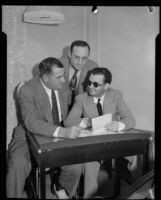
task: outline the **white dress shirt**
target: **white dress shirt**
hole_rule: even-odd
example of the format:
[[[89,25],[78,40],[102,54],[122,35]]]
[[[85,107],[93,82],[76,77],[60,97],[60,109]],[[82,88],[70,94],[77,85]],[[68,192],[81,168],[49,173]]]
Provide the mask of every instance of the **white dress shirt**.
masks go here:
[[[62,121],[61,111],[60,107],[60,103],[59,99],[58,92],[59,91],[55,90],[54,91],[56,98],[58,108],[59,120],[60,121]],[[48,96],[51,107],[51,111],[52,109],[52,101],[51,94],[52,90],[46,87],[42,81],[40,78],[40,80]],[[53,136],[56,137],[58,136],[58,131],[60,127],[59,127],[54,131]]]
[[[118,130],[119,131],[123,130],[125,128],[125,124],[122,122],[118,122],[119,125]],[[88,118],[83,119],[80,123],[79,126],[83,128],[86,128],[86,125],[84,121]],[[105,95],[105,94],[100,97],[100,102],[102,106],[103,109],[103,103]],[[96,104],[98,103],[98,98],[97,97],[93,97],[95,105]]]

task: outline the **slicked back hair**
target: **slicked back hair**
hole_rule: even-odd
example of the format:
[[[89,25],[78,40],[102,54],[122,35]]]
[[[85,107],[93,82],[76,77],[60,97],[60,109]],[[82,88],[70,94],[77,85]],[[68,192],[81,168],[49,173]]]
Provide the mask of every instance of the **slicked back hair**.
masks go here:
[[[70,47],[71,54],[72,52],[74,47],[76,46],[83,47],[87,47],[89,50],[90,53],[90,48],[89,44],[85,41],[79,40],[77,40],[73,42],[72,43]]]
[[[53,71],[52,70],[53,65],[56,65],[58,69],[59,68],[63,68],[63,64],[56,58],[53,57],[49,57],[45,59],[40,62],[39,66],[40,76],[41,76],[45,74],[49,74]]]
[[[104,83],[108,83],[111,84],[112,78],[112,73],[110,72],[111,71],[106,68],[100,67],[96,67],[98,68],[95,68],[89,71],[88,77],[88,79],[91,74],[96,75],[103,75],[104,77]]]

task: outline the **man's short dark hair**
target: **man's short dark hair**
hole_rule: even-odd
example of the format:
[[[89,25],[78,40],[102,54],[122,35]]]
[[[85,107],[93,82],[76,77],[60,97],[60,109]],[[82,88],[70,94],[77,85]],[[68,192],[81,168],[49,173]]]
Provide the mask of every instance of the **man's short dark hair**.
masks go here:
[[[89,44],[85,41],[79,40],[77,40],[73,42],[72,43],[70,47],[71,54],[72,52],[74,47],[76,46],[83,47],[87,47],[89,50],[90,53],[90,48]]]
[[[45,74],[50,74],[52,71],[52,66],[55,65],[58,67],[56,68],[63,68],[63,64],[57,59],[53,57],[49,57],[45,59],[40,62],[39,66],[40,76],[41,76]]]
[[[89,71],[89,77],[91,74],[96,75],[103,75],[104,77],[104,83],[108,83],[111,84],[112,78],[112,73],[110,72],[111,71],[106,68],[100,67],[96,67],[98,68],[93,68],[93,69]]]

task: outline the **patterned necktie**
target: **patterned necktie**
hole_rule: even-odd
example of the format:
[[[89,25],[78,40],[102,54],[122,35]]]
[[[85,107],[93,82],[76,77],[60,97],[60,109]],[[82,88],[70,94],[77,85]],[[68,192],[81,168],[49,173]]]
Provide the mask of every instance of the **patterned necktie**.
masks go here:
[[[78,70],[75,70],[74,74],[71,79],[69,86],[72,92],[71,97],[71,104],[69,106],[69,110],[72,108],[76,94],[77,88],[77,76]]]
[[[100,102],[100,98],[99,97],[97,104],[97,108],[99,115],[99,116],[103,115],[102,106]]]
[[[56,125],[60,125],[59,119],[58,108],[55,94],[54,90],[52,90],[52,97],[51,95],[52,99],[52,109],[53,123]]]
[[[71,90],[74,95],[76,94],[76,90],[77,80],[77,76],[78,70],[75,70],[74,74],[71,79],[69,86]]]

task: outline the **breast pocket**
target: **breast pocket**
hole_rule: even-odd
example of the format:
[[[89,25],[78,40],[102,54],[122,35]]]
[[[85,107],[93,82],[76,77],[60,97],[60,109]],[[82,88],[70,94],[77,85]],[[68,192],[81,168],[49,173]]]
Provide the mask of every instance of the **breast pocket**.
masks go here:
[[[116,100],[111,103],[106,103],[108,102],[104,103],[103,109],[103,113],[106,114],[111,113],[112,115],[112,120],[116,120],[117,106],[117,101]]]

